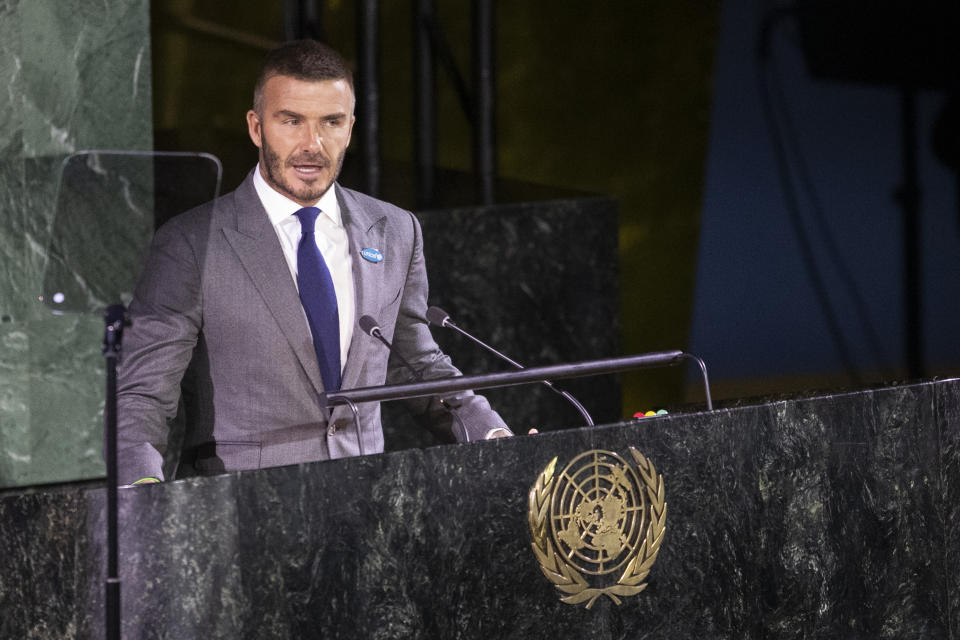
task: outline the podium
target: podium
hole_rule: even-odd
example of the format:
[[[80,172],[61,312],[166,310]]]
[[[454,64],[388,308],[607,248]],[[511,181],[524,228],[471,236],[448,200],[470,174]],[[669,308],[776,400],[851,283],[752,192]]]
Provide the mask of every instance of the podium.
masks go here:
[[[606,426],[191,479],[120,491],[123,638],[798,638],[960,638],[960,380],[945,380],[838,394],[778,399],[700,413],[683,413]],[[625,455],[630,445],[642,452],[662,475],[668,507],[665,537],[645,590],[616,603],[603,596],[591,608],[563,603],[532,550],[527,497],[541,470],[556,456],[560,466],[585,451],[602,450]],[[0,498],[0,637],[81,638],[103,637],[104,489],[95,483],[5,491]]]

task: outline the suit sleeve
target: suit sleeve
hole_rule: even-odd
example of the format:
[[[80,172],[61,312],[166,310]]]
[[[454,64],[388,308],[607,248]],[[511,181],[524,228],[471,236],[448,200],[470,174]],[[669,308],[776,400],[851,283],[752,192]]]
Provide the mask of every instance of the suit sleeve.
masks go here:
[[[412,227],[412,246],[409,266],[401,298],[394,335],[394,345],[426,379],[437,379],[462,375],[435,343],[426,320],[428,285],[423,250],[422,234],[419,223],[412,214],[407,213]],[[483,439],[491,430],[500,428],[509,430],[500,415],[491,408],[486,398],[467,391],[443,397],[447,406],[458,407],[453,415],[436,397],[409,400],[407,405],[418,419],[431,421],[435,426],[452,433],[461,442]],[[392,357],[388,365],[387,384],[413,382],[413,374]]]
[[[180,393],[180,384],[196,345],[202,321],[199,258],[183,227],[175,220],[163,226],[155,235],[144,270],[130,306],[131,326],[125,331],[122,357],[118,371],[118,453],[119,481],[126,485],[144,477],[163,479],[163,459],[169,437],[169,423],[176,415]]]

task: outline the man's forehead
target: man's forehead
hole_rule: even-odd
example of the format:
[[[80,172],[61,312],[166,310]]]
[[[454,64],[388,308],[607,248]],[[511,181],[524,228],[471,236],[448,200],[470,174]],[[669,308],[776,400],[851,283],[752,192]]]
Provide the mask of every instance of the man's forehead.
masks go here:
[[[269,106],[269,111],[278,111],[290,108],[329,111],[338,111],[352,113],[355,101],[352,89],[346,79],[317,80],[302,80],[289,76],[276,75],[268,79],[265,85],[264,97]]]

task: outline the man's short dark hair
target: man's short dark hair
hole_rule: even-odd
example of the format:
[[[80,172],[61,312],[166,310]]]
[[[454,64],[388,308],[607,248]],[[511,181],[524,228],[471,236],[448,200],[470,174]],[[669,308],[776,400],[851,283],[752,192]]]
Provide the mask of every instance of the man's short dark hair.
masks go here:
[[[254,90],[254,111],[262,116],[264,86],[269,79],[275,76],[287,76],[303,81],[346,80],[352,89],[353,85],[352,71],[342,56],[332,48],[315,40],[304,39],[284,43],[268,52]]]

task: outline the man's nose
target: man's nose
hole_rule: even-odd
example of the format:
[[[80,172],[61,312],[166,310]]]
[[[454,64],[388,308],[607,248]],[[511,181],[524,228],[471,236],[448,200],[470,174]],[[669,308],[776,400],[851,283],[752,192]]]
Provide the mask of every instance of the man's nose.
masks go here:
[[[309,125],[303,129],[305,129],[302,144],[304,149],[315,150],[321,149],[323,146],[323,136],[322,127],[318,125]]]

